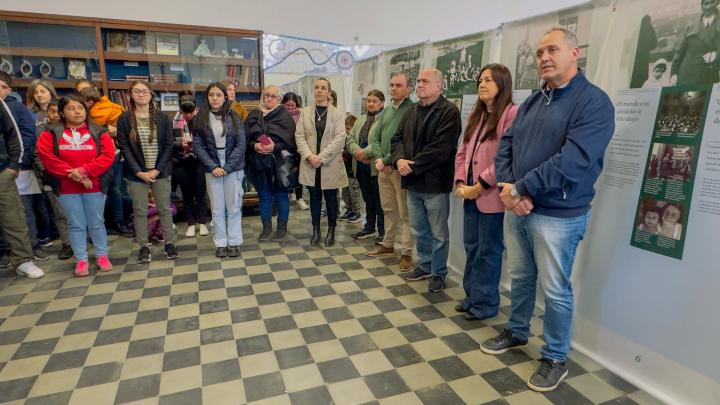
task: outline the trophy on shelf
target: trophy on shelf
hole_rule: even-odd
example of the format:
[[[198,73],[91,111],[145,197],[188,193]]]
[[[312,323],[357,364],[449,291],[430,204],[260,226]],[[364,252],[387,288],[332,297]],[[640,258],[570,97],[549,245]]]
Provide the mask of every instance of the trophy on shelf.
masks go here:
[[[87,75],[85,61],[77,59],[72,59],[68,61],[68,73],[69,77],[76,79],[86,79]]]
[[[0,71],[4,72],[12,76],[13,74],[13,66],[10,59],[5,58],[3,57],[0,61]]]
[[[28,60],[24,59],[23,59],[20,67],[20,71],[23,77],[31,80],[33,71],[33,66]]]
[[[194,49],[193,55],[199,57],[207,57],[211,56],[211,52],[207,44],[207,40],[203,38],[199,38],[199,43],[195,50]]]
[[[52,67],[47,61],[43,60],[42,59],[39,69],[41,75],[43,79],[48,79],[51,77],[52,71]]]

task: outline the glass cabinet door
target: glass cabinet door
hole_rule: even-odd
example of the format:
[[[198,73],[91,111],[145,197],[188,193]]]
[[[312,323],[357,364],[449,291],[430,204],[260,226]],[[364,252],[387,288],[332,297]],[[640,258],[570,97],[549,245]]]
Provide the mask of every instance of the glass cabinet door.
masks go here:
[[[13,21],[0,21],[0,69],[13,77],[13,87],[17,88],[27,86],[34,79],[47,79],[57,90],[72,88],[76,79],[87,79],[99,82],[102,81],[98,56],[95,30],[94,26],[77,26],[41,23],[32,23]]]

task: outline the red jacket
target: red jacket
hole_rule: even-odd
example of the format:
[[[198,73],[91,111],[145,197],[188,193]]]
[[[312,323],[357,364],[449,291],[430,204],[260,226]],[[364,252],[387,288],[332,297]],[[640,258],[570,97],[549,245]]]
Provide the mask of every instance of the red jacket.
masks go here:
[[[482,192],[476,199],[477,208],[484,213],[495,213],[504,212],[505,208],[499,197],[499,193],[496,183],[494,162],[498,147],[500,136],[504,135],[510,128],[518,110],[518,106],[511,104],[506,107],[496,126],[497,137],[493,140],[487,140],[478,145],[472,157],[473,150],[476,140],[480,133],[483,123],[479,122],[470,140],[466,143],[460,142],[455,160],[455,182],[461,182],[466,183],[469,164],[472,162],[475,179],[480,177],[492,187]],[[474,179],[473,184],[479,182]]]
[[[38,155],[46,171],[60,180],[60,194],[75,194],[100,192],[100,176],[109,170],[113,163],[115,155],[114,143],[108,133],[103,133],[100,138],[101,146],[101,154],[97,155],[96,144],[86,124],[76,129],[65,128],[63,135],[59,142],[58,151],[59,156],[54,153],[54,134],[46,129],[37,140],[37,147]],[[69,170],[81,167],[81,172],[91,179],[93,183],[92,189],[88,189],[68,177]]]

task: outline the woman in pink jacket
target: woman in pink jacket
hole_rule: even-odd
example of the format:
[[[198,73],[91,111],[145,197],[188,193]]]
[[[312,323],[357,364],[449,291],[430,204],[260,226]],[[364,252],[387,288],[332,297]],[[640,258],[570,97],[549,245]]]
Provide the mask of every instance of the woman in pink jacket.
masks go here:
[[[503,245],[503,228],[504,206],[500,199],[495,177],[494,163],[499,139],[511,126],[518,108],[512,101],[512,78],[510,72],[505,66],[498,64],[491,64],[483,67],[477,81],[479,98],[469,117],[462,141],[458,148],[455,163],[456,196],[464,202],[464,244],[467,255],[463,284],[467,298],[455,307],[456,311],[465,313],[465,318],[471,320],[491,318],[497,314],[500,301],[498,290],[501,272]]]

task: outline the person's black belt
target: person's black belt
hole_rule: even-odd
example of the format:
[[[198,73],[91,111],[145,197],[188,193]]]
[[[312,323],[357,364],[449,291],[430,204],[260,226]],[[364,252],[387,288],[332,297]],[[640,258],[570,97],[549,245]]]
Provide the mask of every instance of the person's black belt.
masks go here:
[[[216,148],[216,150],[225,150],[225,148]]]

